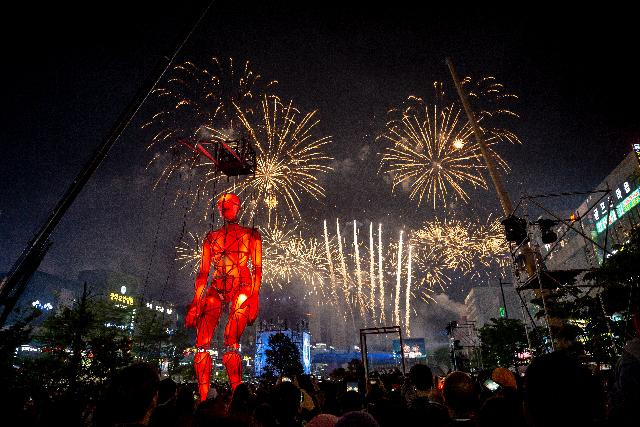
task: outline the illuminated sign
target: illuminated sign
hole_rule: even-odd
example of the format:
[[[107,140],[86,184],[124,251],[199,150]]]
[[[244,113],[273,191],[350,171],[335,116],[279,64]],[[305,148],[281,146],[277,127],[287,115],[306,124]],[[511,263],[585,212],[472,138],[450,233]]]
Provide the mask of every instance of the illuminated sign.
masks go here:
[[[127,296],[113,292],[109,294],[110,300],[128,305],[132,306],[134,303],[134,301],[133,297]]]
[[[155,305],[150,302],[148,302],[144,305],[149,309],[154,310],[154,309],[159,312],[168,314],[172,314],[173,310],[172,308],[166,308],[159,305]]]
[[[405,358],[413,359],[426,357],[426,347],[424,338],[408,338],[403,340],[403,350]],[[392,342],[392,348],[395,355],[400,355],[400,341],[393,339]]]
[[[40,310],[45,310],[49,311],[49,310],[53,309],[53,307],[51,303],[42,303],[38,300],[32,302],[32,306]]]
[[[596,230],[598,234],[603,232],[606,228],[614,223],[629,211],[640,203],[640,187],[636,188],[633,192],[630,192],[630,188],[627,182],[625,182],[623,187],[628,195],[619,203],[615,207],[615,209],[602,213],[602,217],[599,216],[597,207],[594,211],[594,217],[596,220]],[[620,200],[622,196],[620,189],[616,189],[616,195]],[[600,203],[602,210],[602,205],[606,205],[605,202]]]

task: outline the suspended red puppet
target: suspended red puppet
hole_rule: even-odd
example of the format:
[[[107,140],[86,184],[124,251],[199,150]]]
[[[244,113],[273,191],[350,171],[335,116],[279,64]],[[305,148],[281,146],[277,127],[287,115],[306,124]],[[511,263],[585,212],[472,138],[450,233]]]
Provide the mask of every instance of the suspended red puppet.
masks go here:
[[[222,362],[226,369],[232,390],[241,382],[242,361],[239,351],[239,340],[247,325],[252,325],[258,314],[259,296],[262,274],[262,249],[261,236],[257,230],[239,225],[238,218],[241,205],[240,200],[235,194],[227,193],[221,196],[218,202],[218,209],[224,221],[222,228],[209,232],[203,241],[201,262],[195,282],[195,292],[194,299],[188,309],[185,322],[187,327],[196,327],[196,351],[194,365],[199,387],[200,400],[206,400],[210,385],[211,357],[208,350],[224,305],[229,304],[229,315],[224,335],[224,351]],[[210,270],[212,270],[211,283],[207,286]]]

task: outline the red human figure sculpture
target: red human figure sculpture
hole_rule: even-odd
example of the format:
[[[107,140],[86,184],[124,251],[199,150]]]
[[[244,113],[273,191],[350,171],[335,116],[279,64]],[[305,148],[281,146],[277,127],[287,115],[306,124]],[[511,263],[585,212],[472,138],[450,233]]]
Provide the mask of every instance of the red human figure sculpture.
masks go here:
[[[193,301],[189,307],[185,321],[187,327],[196,327],[196,351],[194,366],[198,383],[200,399],[205,401],[210,387],[211,357],[208,352],[213,334],[225,303],[229,303],[229,316],[224,335],[225,350],[222,361],[227,371],[229,381],[233,390],[241,381],[241,357],[239,353],[239,340],[246,326],[252,325],[258,315],[259,293],[262,275],[262,248],[261,237],[258,231],[237,224],[240,207],[240,199],[234,194],[226,193],[221,196],[218,202],[218,209],[225,222],[221,228],[209,232],[203,242],[200,267],[195,282],[195,293]],[[212,274],[211,283],[207,289],[207,284],[210,270]]]

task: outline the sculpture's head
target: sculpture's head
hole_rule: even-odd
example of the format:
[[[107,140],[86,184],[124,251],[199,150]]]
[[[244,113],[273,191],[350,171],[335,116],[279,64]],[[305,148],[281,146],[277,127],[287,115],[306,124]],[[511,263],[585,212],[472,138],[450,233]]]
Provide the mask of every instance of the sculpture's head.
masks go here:
[[[223,193],[218,202],[218,209],[221,215],[225,221],[233,222],[237,221],[239,212],[241,207],[241,203],[239,197],[232,193]]]

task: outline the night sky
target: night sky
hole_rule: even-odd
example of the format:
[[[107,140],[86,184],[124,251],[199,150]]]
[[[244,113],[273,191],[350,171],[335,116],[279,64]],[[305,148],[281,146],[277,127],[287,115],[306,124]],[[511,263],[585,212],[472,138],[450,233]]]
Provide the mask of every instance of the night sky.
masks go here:
[[[443,213],[423,204],[420,208],[402,191],[391,192],[391,187],[378,172],[380,145],[373,137],[384,123],[388,108],[398,105],[410,94],[430,95],[433,80],[445,81],[452,92],[445,56],[452,57],[460,75],[481,76],[492,75],[520,97],[514,109],[522,115],[513,128],[524,142],[522,146],[503,145],[501,152],[513,169],[505,179],[514,202],[521,194],[592,189],[611,171],[640,139],[637,102],[640,92],[635,61],[638,37],[631,10],[521,9],[448,7],[447,2],[425,10],[410,2],[389,2],[378,8],[367,2],[351,7],[324,2],[261,6],[216,1],[177,60],[204,64],[212,56],[250,61],[253,69],[269,80],[279,80],[278,93],[306,110],[319,109],[321,131],[334,137],[329,149],[335,170],[323,180],[328,196],[322,201],[305,200],[301,205],[304,219],[315,228],[323,218],[381,222],[391,234]],[[109,2],[75,7],[55,3],[39,8],[23,6],[14,15],[4,13],[2,29],[3,51],[0,180],[0,271],[8,270],[25,245],[163,54],[168,54],[205,3],[161,5],[146,1],[132,8],[129,2]],[[154,152],[144,150],[151,136],[139,126],[158,109],[152,102],[145,104],[51,237],[55,242],[40,269],[74,279],[80,270],[98,268],[122,271],[144,278],[150,269],[150,293],[159,293],[166,282],[169,296],[186,303],[193,285],[185,272],[175,273],[174,252],[185,211],[151,189],[158,169],[144,169]],[[501,210],[492,191],[475,191],[469,205],[453,204],[456,215],[498,215]],[[208,226],[188,216],[187,229],[200,236]],[[449,290],[450,298],[460,301],[472,283]],[[557,202],[556,209],[575,209],[581,200]],[[156,252],[152,251],[156,231],[159,235]]]

